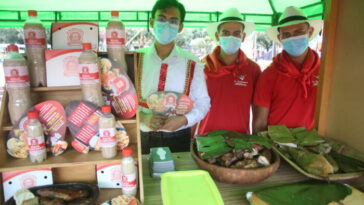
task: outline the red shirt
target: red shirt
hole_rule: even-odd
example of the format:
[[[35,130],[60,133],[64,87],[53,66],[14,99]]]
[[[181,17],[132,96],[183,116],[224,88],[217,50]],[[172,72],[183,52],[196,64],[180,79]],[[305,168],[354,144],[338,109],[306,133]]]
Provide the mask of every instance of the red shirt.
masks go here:
[[[246,57],[240,49],[238,61],[232,64],[227,66],[219,56],[220,50],[220,45],[214,49],[214,51],[204,59],[206,63],[204,71],[205,71],[207,88],[211,101],[211,106],[210,110],[203,120],[200,123],[198,134],[201,134],[219,129],[235,131],[243,133],[249,133],[250,108],[253,101],[253,94],[254,88],[261,71],[259,66],[254,62]]]
[[[260,76],[256,88],[254,99],[254,103],[255,105],[269,108],[268,125],[285,125],[290,128],[304,126],[308,129],[312,129],[314,125],[314,119],[318,81],[319,67],[320,61],[319,57],[315,51],[309,49],[309,50],[302,67],[293,63],[285,51],[275,56],[272,63]]]

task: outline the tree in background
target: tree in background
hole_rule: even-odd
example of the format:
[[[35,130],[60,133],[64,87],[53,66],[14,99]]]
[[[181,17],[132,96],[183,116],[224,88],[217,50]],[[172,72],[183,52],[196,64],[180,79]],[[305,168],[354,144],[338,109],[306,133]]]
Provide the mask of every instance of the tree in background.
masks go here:
[[[266,32],[257,32],[257,45],[259,45],[259,46],[264,48],[267,52],[272,48],[273,43],[265,33]]]

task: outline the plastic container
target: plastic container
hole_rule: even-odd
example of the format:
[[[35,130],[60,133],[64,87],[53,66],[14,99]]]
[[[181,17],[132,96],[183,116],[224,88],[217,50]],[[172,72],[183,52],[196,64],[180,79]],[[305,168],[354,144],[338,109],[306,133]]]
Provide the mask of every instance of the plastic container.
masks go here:
[[[27,142],[29,150],[29,157],[32,163],[37,162],[39,163],[42,162],[47,159],[47,155],[46,150],[44,132],[42,126],[39,120],[38,119],[38,112],[36,111],[32,111],[28,112],[28,118],[29,122],[27,125],[26,131],[27,137]]]
[[[112,17],[108,23],[106,29],[106,36],[107,46],[108,58],[114,61],[127,73],[127,67],[125,59],[125,38],[126,40],[125,33],[125,29],[123,23],[120,21],[119,16],[119,12],[117,11],[111,11],[111,17]]]
[[[130,195],[135,196],[137,192],[137,168],[136,168],[134,160],[132,156],[132,151],[131,147],[127,147],[122,150],[123,158],[121,163],[122,169],[122,194],[126,194]]]
[[[81,87],[83,96],[83,100],[85,100],[93,103],[98,106],[103,106],[104,102],[101,92],[100,80],[99,76],[98,61],[97,55],[91,50],[91,43],[84,43],[83,46],[83,51],[78,59],[79,65],[79,71]]]
[[[117,152],[116,130],[115,125],[115,118],[113,114],[111,112],[111,108],[109,105],[106,105],[102,106],[102,115],[99,120],[99,125],[100,145],[102,154],[104,158],[113,158],[116,156]]]
[[[9,95],[9,99],[8,106],[11,122],[14,126],[19,119],[23,116],[32,105],[30,94],[29,74],[28,71],[27,63],[23,56],[18,53],[18,47],[15,45],[9,45],[7,49],[8,49],[8,53],[5,57],[3,65],[4,67],[4,72],[6,81],[7,91]]]
[[[210,176],[208,172],[200,170],[194,170],[192,171],[182,171],[168,172],[161,175],[161,191],[162,195],[163,205],[199,205],[203,204],[214,205],[223,205],[224,203],[218,189],[216,185]]]
[[[46,38],[45,30],[41,21],[37,17],[37,12],[33,10],[29,10],[28,13],[29,19],[25,21],[24,28],[24,33],[26,48],[27,58],[29,63],[30,79],[31,85],[34,87],[42,86],[46,86],[46,73],[45,60]]]

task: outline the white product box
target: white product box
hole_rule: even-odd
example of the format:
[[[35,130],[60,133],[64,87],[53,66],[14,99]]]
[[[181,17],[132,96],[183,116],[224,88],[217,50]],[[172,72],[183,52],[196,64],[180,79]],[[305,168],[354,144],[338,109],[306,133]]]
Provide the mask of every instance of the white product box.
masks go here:
[[[80,84],[79,74],[78,67],[78,58],[83,51],[80,49],[72,49],[68,50],[45,50],[46,65],[47,87],[62,86],[79,86]]]
[[[98,187],[101,188],[122,188],[122,178],[121,167],[121,163],[111,163],[109,164],[98,164],[96,167],[97,171],[97,175]]]
[[[52,172],[51,168],[43,168],[45,169],[40,169],[20,170],[7,172],[3,172],[2,175],[3,188],[5,201],[6,201],[12,197],[16,192],[17,191],[21,189],[27,189],[36,186],[50,185],[54,183],[53,182]]]
[[[52,23],[52,49],[82,49],[82,43],[92,43],[92,49],[98,51],[99,32],[98,27],[98,23],[94,22],[83,22],[61,23]]]

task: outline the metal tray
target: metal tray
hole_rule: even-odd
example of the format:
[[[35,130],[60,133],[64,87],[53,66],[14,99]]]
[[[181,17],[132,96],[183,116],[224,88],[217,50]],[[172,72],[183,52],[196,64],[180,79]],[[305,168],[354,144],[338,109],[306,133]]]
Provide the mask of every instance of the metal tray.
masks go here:
[[[87,197],[92,197],[92,202],[88,205],[93,205],[95,204],[99,194],[99,190],[97,186],[92,184],[84,183],[65,183],[63,184],[57,184],[41,186],[34,187],[27,189],[30,191],[35,195],[38,196],[36,192],[38,190],[44,188],[66,188],[71,187],[77,189],[83,189],[88,191],[89,192],[89,196]],[[6,205],[16,205],[14,198],[12,197],[4,204]]]
[[[356,178],[364,175],[364,171],[358,172],[347,173],[331,174],[326,177],[319,176],[308,173],[307,171],[303,169],[293,161],[287,157],[275,146],[272,146],[273,150],[276,152],[287,162],[298,171],[308,177],[320,180],[334,181],[339,180],[346,180]]]

